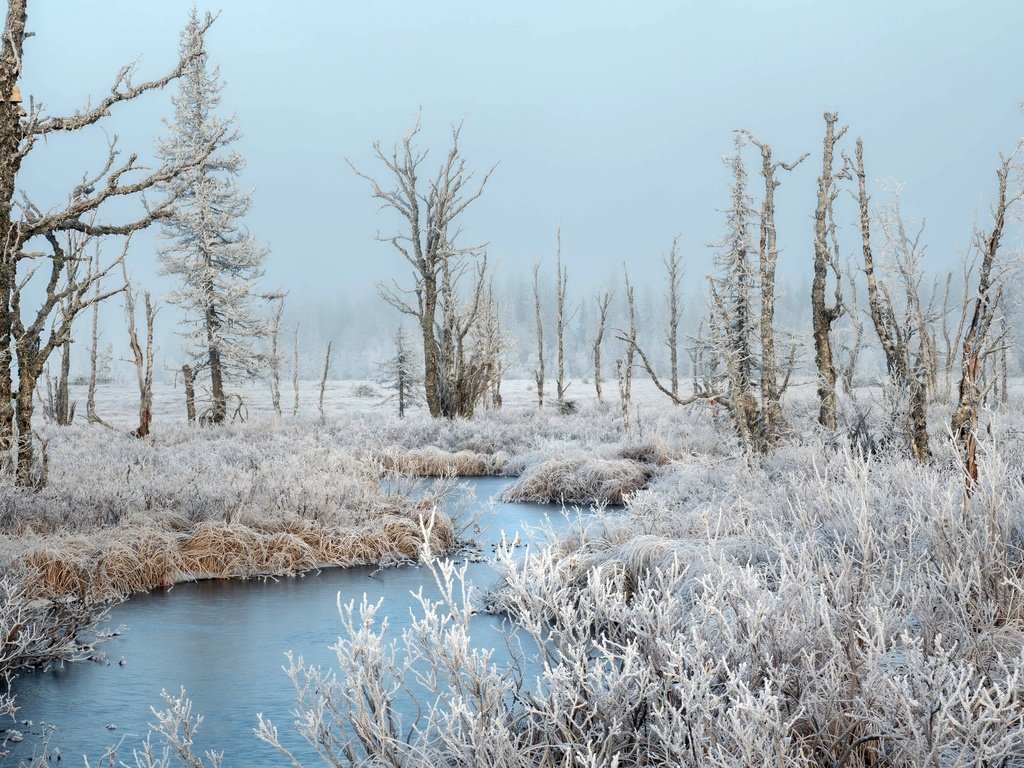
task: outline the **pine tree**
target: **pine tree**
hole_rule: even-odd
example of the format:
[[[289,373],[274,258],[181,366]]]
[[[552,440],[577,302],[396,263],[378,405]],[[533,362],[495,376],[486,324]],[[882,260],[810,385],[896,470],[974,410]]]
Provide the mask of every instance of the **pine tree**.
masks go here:
[[[261,277],[267,251],[249,233],[242,222],[251,205],[251,194],[241,191],[235,181],[245,164],[241,153],[227,148],[240,137],[233,117],[225,120],[216,114],[223,86],[218,67],[210,68],[205,50],[188,64],[173,102],[175,110],[174,123],[168,121],[169,137],[158,144],[158,155],[167,162],[180,162],[199,153],[221,133],[216,150],[189,172],[171,181],[166,188],[176,199],[174,214],[163,221],[162,236],[170,243],[159,252],[161,274],[177,277],[179,285],[168,299],[184,311],[186,350],[195,372],[209,375],[213,406],[206,420],[216,424],[224,422],[227,408],[226,380],[252,378],[259,373],[264,359],[259,350],[267,325],[257,312],[256,281]],[[180,41],[183,51],[196,44],[200,29],[199,15],[194,8]]]
[[[394,338],[394,356],[379,365],[380,383],[385,387],[394,392],[393,398],[397,399],[399,417],[404,417],[407,406],[417,399],[418,387],[422,385],[422,377],[420,373],[420,363],[415,354],[408,344],[403,328],[399,327]]]

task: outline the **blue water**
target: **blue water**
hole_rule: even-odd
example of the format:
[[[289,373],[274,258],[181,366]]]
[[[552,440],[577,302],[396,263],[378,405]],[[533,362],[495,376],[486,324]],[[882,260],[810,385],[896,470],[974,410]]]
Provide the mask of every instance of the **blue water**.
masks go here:
[[[207,717],[199,729],[197,744],[225,752],[225,766],[280,766],[284,758],[253,736],[257,711],[272,718],[287,745],[311,765],[319,764],[311,749],[291,730],[294,688],[282,669],[288,649],[312,663],[334,667],[335,655],[328,647],[336,642],[341,629],[335,600],[385,599],[378,618],[389,617],[391,636],[399,636],[419,606],[412,594],[423,587],[425,595],[438,596],[430,571],[422,567],[406,566],[381,570],[370,567],[326,569],[290,579],[194,582],[137,596],[111,610],[110,626],[124,625],[125,632],[102,646],[108,661],[71,664],[45,672],[23,674],[14,685],[20,708],[17,720],[32,720],[33,726],[17,726],[26,736],[22,743],[8,746],[13,755],[0,764],[11,765],[31,754],[42,733],[49,732],[50,745],[59,749],[65,765],[80,765],[85,754],[94,766],[105,749],[123,739],[121,757],[127,759],[143,739],[153,718],[149,707],[162,708],[161,689],[176,693],[183,685],[193,702],[193,710]],[[563,513],[559,507],[521,504],[493,504],[494,516],[486,516],[489,503],[510,480],[486,477],[467,483],[463,494],[475,492],[475,506],[485,512],[479,537],[482,554],[490,556],[490,544],[524,529],[549,524],[557,531],[572,525],[576,515]],[[497,649],[502,659],[507,629],[500,618],[481,614],[473,619],[472,634],[476,644]],[[486,562],[469,565],[468,580],[484,589],[494,583],[495,573]]]

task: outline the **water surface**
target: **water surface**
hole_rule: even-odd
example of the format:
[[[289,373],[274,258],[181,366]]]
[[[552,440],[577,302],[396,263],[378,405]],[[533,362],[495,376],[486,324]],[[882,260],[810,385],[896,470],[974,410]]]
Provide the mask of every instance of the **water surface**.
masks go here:
[[[388,617],[393,637],[408,627],[418,604],[412,594],[422,586],[427,596],[438,596],[430,570],[415,565],[380,570],[373,567],[331,568],[293,578],[193,582],[136,596],[112,610],[109,623],[126,629],[103,646],[107,662],[71,664],[45,672],[23,674],[15,683],[20,720],[30,720],[34,725],[22,728],[26,741],[14,746],[15,756],[26,757],[42,731],[53,725],[50,744],[59,748],[66,764],[81,765],[81,755],[88,755],[93,765],[106,748],[123,738],[122,759],[146,736],[153,706],[162,707],[161,690],[177,693],[184,686],[196,711],[207,716],[198,732],[200,746],[225,751],[225,766],[278,766],[284,759],[253,736],[257,711],[273,719],[285,741],[313,765],[321,764],[291,730],[294,690],[282,667],[288,649],[310,662],[333,667],[335,658],[329,646],[336,642],[340,631],[336,600],[385,599],[377,618]],[[482,555],[491,555],[491,544],[524,529],[549,524],[557,530],[567,528],[575,517],[554,506],[488,503],[511,481],[501,478],[482,478],[467,483],[465,493],[476,492],[475,507],[485,511],[492,506],[495,514],[481,518]],[[503,651],[505,631],[500,618],[478,614],[472,628],[475,643]],[[470,564],[467,577],[477,586],[487,588],[496,578],[488,563]]]

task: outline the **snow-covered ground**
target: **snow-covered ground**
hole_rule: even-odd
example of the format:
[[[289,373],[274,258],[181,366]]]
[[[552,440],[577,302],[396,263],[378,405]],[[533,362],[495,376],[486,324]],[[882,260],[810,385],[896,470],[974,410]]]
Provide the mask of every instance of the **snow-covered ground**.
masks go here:
[[[397,406],[389,391],[376,382],[363,380],[328,380],[324,391],[324,414],[335,419],[350,415],[370,413],[389,414],[397,411]],[[138,391],[134,381],[97,384],[96,411],[101,418],[134,428],[138,404]],[[184,390],[179,377],[177,382],[154,383],[153,410],[155,425],[185,423],[186,417]],[[240,395],[249,420],[269,420],[274,418],[270,387],[266,381],[231,386],[228,390]],[[503,408],[515,411],[537,408],[536,384],[531,380],[505,380],[502,385]],[[670,401],[646,378],[636,378],[633,384],[633,403],[644,408],[670,407]],[[299,415],[307,418],[319,415],[320,381],[302,379],[299,383]],[[571,380],[566,398],[581,407],[596,406],[598,402],[592,380]],[[295,392],[291,380],[282,380],[281,410],[284,417],[291,417],[294,411]],[[619,397],[616,382],[612,380],[603,382],[603,399],[608,406],[618,407]],[[83,385],[71,385],[71,399],[77,402],[78,417],[84,416],[87,388]],[[552,408],[556,400],[554,381],[548,381],[545,391],[545,404]],[[208,404],[201,382],[197,382],[197,410],[201,412]],[[424,405],[414,403],[408,409],[409,414],[425,412]],[[229,414],[237,407],[239,401],[234,397],[229,405]],[[689,391],[689,382],[683,385],[684,394]]]
[[[726,412],[713,406],[675,407],[646,380],[637,379],[627,428],[611,382],[605,403],[596,403],[592,385],[574,381],[575,413],[563,414],[551,403],[538,411],[532,381],[506,381],[501,411],[481,410],[474,420],[432,420],[420,408],[401,420],[375,384],[329,381],[319,418],[319,382],[301,382],[299,415],[285,384],[283,418],[274,419],[266,385],[243,389],[250,420],[215,429],[186,426],[181,388],[158,387],[151,437],[131,438],[137,399],[130,385],[101,386],[96,409],[116,430],[80,422],[68,428],[39,424],[48,445],[51,484],[37,494],[0,486],[7,555],[36,553],[29,566],[57,592],[79,592],[95,581],[134,589],[182,574],[235,575],[306,567],[332,551],[339,563],[416,553],[419,519],[431,500],[386,492],[379,481],[389,467],[429,474],[494,471],[520,478],[506,491],[508,499],[625,503],[625,513],[606,513],[517,563],[504,558],[505,586],[486,598],[549,652],[540,685],[492,670],[467,642],[470,611],[429,608],[396,656],[357,616],[348,618],[338,659],[347,687],[316,685],[299,710],[338,713],[337,728],[373,728],[364,711],[385,709],[387,687],[372,679],[372,670],[400,669],[406,657],[432,667],[439,700],[459,718],[438,718],[417,734],[408,765],[473,764],[535,765],[529,756],[556,746],[592,766],[619,765],[760,765],[814,766],[860,764],[973,766],[1024,761],[1024,409],[1016,386],[1008,403],[983,411],[980,485],[969,499],[947,433],[950,405],[936,402],[929,411],[934,459],[921,464],[908,457],[898,411],[880,388],[868,386],[841,400],[842,429],[829,436],[817,428],[813,387],[794,386],[784,406],[793,433],[768,456],[741,456]],[[358,748],[370,754],[398,746],[383,732]],[[450,542],[453,528],[444,521],[436,543]],[[459,596],[458,575],[438,574]]]

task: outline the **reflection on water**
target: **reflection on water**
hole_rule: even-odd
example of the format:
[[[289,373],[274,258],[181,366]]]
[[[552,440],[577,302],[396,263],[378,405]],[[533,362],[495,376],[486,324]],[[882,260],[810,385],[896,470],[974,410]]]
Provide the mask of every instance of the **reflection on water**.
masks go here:
[[[438,594],[429,570],[410,566],[381,570],[370,567],[325,570],[299,577],[275,580],[211,581],[184,584],[131,598],[110,613],[112,626],[124,625],[126,631],[103,646],[109,662],[70,665],[44,673],[26,673],[14,684],[20,707],[17,719],[33,721],[15,755],[27,757],[44,724],[56,726],[50,744],[59,748],[67,764],[79,765],[82,753],[97,759],[107,747],[123,738],[125,755],[145,737],[153,706],[162,706],[161,689],[175,693],[184,686],[197,712],[207,715],[197,739],[202,747],[223,750],[228,766],[276,766],[282,758],[253,737],[257,711],[269,716],[301,756],[313,755],[289,729],[295,691],[282,669],[287,649],[304,656],[308,662],[334,667],[331,646],[340,634],[336,600],[385,599],[379,618],[388,617],[391,635],[398,637],[419,606],[411,594],[421,588],[429,598]],[[499,503],[489,515],[489,502],[510,480],[484,477],[466,483],[466,493],[476,492],[476,508],[482,510],[480,540],[486,555],[504,531],[510,538],[522,529],[549,524],[558,531],[572,524],[558,507]],[[505,658],[501,619],[480,614],[474,618],[473,637],[477,645],[497,648],[496,660]],[[470,582],[485,588],[494,581],[494,573],[485,562],[468,566]]]

